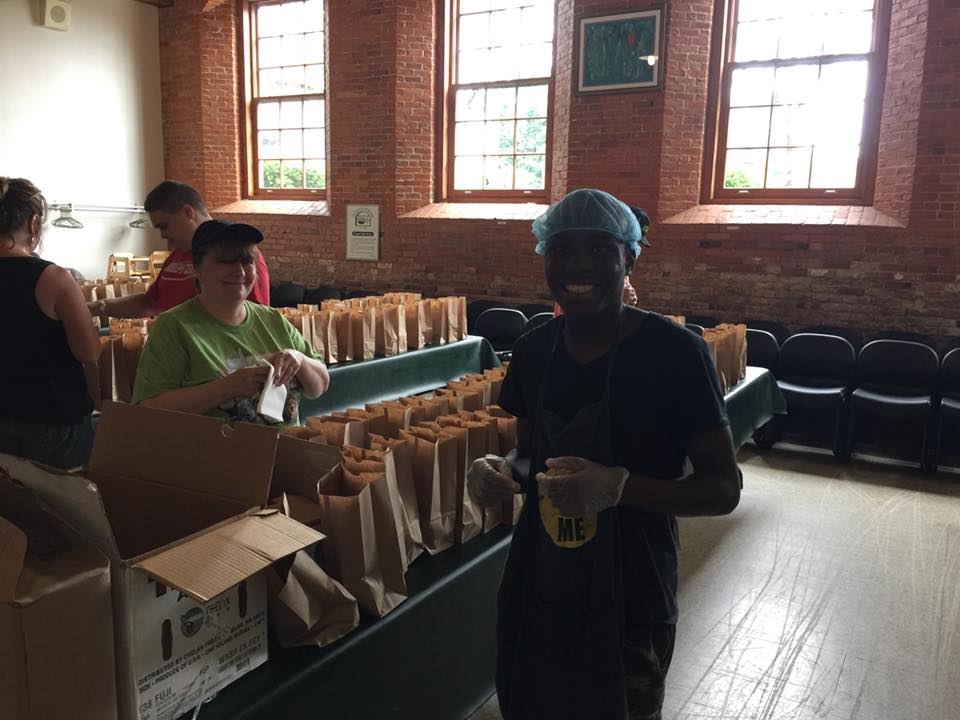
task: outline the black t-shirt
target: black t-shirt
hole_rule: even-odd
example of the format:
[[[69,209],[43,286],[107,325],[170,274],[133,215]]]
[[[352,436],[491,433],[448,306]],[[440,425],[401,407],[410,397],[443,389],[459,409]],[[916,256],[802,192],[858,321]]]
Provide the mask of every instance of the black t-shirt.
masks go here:
[[[667,480],[683,476],[687,442],[705,432],[726,426],[727,419],[718,377],[703,339],[660,315],[649,312],[619,346],[612,369],[611,401],[612,449],[615,463],[637,474]],[[563,322],[558,318],[528,333],[516,343],[498,403],[514,415],[536,424],[536,405],[541,381],[545,382],[544,407],[568,422],[583,408],[601,399],[609,361],[608,355],[581,366],[566,351],[561,339],[552,363],[547,363]],[[616,507],[622,546],[624,587],[629,621],[674,622],[677,614],[676,601],[677,551],[676,522],[673,516]],[[591,563],[592,542],[572,551],[550,552],[544,532],[534,572],[549,587],[551,578],[569,578]],[[535,492],[528,496],[527,512],[538,512]],[[535,471],[543,471],[543,457]]]

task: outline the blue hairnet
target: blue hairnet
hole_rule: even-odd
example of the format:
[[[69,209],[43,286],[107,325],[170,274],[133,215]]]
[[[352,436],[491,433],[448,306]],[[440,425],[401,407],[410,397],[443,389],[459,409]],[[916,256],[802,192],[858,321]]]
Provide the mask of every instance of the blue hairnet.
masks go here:
[[[632,208],[608,193],[597,189],[579,189],[569,193],[559,201],[552,204],[548,210],[533,222],[532,231],[537,239],[535,253],[545,254],[547,240],[562,232],[577,231],[602,232],[615,238],[627,245],[635,257],[640,256],[640,245],[649,246],[646,236],[649,220],[645,212],[638,208]]]

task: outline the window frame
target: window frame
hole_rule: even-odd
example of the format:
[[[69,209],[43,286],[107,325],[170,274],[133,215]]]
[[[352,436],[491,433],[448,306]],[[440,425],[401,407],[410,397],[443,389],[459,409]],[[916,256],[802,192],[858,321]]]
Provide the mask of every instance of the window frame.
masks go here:
[[[846,58],[867,56],[868,76],[856,183],[853,188],[826,189],[804,188],[723,188],[730,92],[733,70],[739,68],[798,65],[810,63],[810,57],[734,63],[736,20],[740,0],[720,0],[715,5],[707,99],[707,119],[702,175],[701,202],[707,204],[775,204],[872,205],[875,187],[884,88],[888,58],[891,0],[874,0],[873,49],[867,53],[816,56],[821,63]]]
[[[325,201],[329,199],[330,180],[329,83],[329,24],[327,0],[323,0],[324,70],[324,92],[318,93],[262,97],[257,97],[258,73],[258,48],[256,8],[267,5],[281,5],[291,0],[242,0],[240,4],[243,57],[243,98],[242,124],[244,131],[244,139],[241,145],[245,175],[244,181],[245,197],[251,199],[267,199]],[[281,102],[285,100],[307,100],[320,99],[324,101],[325,186],[321,188],[263,188],[259,187],[257,108],[260,102]]]
[[[555,84],[557,49],[557,0],[551,0],[554,15],[550,75],[545,77],[457,84],[457,71],[460,0],[438,0],[438,25],[440,29],[437,53],[446,60],[438,64],[440,70],[438,81],[438,155],[437,170],[440,201],[457,202],[493,202],[497,203],[550,202],[552,164]],[[544,163],[544,189],[486,190],[482,189],[458,190],[454,188],[456,110],[457,89],[501,87],[518,87],[543,84],[547,85],[546,141]]]

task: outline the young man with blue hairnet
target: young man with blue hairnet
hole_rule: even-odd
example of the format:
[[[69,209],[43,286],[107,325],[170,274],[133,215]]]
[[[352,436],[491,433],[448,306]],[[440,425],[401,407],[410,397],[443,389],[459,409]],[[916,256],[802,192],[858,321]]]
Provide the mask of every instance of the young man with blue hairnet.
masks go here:
[[[672,655],[677,617],[677,515],[729,514],[739,502],[739,474],[717,375],[703,340],[665,317],[623,305],[624,280],[647,241],[636,212],[608,193],[586,188],[569,193],[532,224],[539,254],[544,255],[546,281],[565,314],[523,336],[516,344],[499,403],[520,419],[520,455],[530,457],[529,473],[513,471],[505,459],[489,456],[476,461],[469,472],[469,491],[480,504],[493,505],[519,492],[526,493],[526,504],[515,531],[499,595],[497,691],[505,720],[644,720],[661,718],[665,677]]]

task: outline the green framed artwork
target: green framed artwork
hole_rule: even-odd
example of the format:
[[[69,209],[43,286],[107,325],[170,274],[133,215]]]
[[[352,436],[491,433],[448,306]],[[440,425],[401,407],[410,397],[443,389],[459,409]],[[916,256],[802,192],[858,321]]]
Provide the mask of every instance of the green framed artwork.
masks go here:
[[[629,90],[659,89],[661,76],[662,34],[662,9],[640,11],[585,18],[579,20],[578,92],[615,92]]]

